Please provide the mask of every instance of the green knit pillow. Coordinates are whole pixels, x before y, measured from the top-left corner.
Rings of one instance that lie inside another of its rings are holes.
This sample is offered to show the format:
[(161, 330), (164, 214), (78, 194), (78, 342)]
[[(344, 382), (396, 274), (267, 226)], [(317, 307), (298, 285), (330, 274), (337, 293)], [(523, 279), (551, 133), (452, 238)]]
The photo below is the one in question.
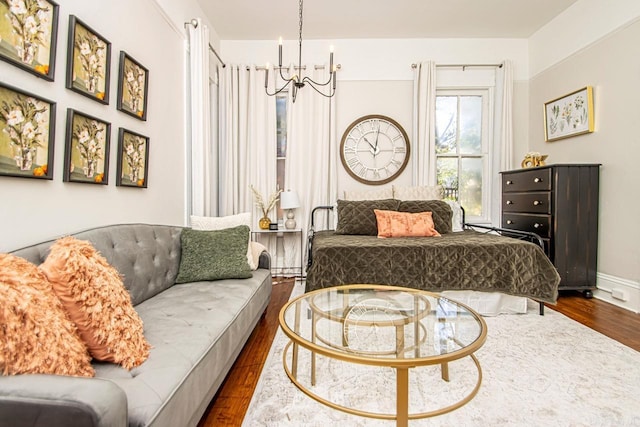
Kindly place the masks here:
[(226, 279), (243, 279), (252, 277), (252, 273), (247, 260), (247, 252), (250, 230), (248, 226), (243, 225), (221, 230), (207, 231), (185, 228), (182, 232), (181, 237), (182, 253), (178, 275), (175, 282), (180, 283)]

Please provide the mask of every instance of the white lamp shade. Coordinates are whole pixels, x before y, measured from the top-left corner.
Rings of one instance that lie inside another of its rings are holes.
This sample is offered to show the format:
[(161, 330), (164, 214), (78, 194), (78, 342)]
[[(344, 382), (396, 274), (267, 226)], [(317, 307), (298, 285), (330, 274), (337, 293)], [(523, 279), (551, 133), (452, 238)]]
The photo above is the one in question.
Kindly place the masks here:
[(301, 206), (300, 205), (299, 199), (295, 191), (285, 191), (280, 194), (280, 205), (281, 209), (295, 209)]

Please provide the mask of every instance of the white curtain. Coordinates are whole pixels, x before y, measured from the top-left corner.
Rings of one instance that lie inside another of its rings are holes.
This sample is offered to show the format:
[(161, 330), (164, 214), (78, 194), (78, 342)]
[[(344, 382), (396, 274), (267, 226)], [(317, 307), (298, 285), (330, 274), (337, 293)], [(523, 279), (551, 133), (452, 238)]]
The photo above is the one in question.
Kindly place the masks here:
[(186, 169), (190, 172), (190, 178), (188, 196), (190, 200), (188, 214), (203, 216), (210, 216), (215, 202), (211, 196), (216, 193), (211, 188), (216, 185), (211, 168), (213, 158), (212, 153), (210, 113), (210, 90), (209, 83), (210, 79), (209, 54), (209, 28), (198, 18), (197, 25), (188, 25), (189, 41), (190, 117), (190, 130), (189, 159), (190, 167)]
[[(275, 99), (266, 95), (264, 88), (264, 70), (258, 70), (254, 65), (229, 65), (219, 69), (220, 80), (219, 97), (219, 160), (219, 198), (220, 216), (229, 215), (251, 211), (255, 228), (262, 215), (261, 210), (255, 206), (254, 198), (249, 186), (252, 186), (260, 193), (266, 202), (269, 197), (276, 189), (276, 113)], [(275, 222), (276, 214), (275, 209), (270, 212), (271, 219)]]
[(414, 73), (414, 125), (412, 150), (413, 181), (413, 185), (435, 185), (435, 151), (435, 113), (436, 91), (436, 65), (434, 61), (425, 61), (417, 64)]
[(502, 171), (512, 169), (513, 143), (513, 67), (511, 61), (505, 59), (503, 67), (498, 70), (498, 80), (502, 82), (502, 98), (501, 102), (502, 108), (500, 136), (501, 142), (501, 157), (500, 166)]
[[(288, 101), (286, 170), (285, 175), (285, 190), (296, 191), (300, 200), (301, 208), (294, 210), (297, 227), (302, 229), (303, 237), (303, 248), (298, 248), (299, 244), (295, 240), (298, 236), (291, 236), (285, 240), (285, 263), (290, 266), (297, 265), (300, 261), (299, 249), (306, 250), (307, 233), (310, 226), (310, 216), (313, 208), (320, 205), (333, 205), (337, 198), (337, 166), (339, 148), (336, 139), (335, 108), (335, 97), (327, 98), (314, 91), (311, 87), (305, 86), (298, 92), (296, 102), (292, 102), (291, 93)], [(328, 67), (319, 67), (307, 66), (306, 72), (314, 81), (325, 82), (329, 77)], [(324, 221), (325, 216), (318, 216), (318, 221)], [(289, 69), (290, 76), (294, 69)]]

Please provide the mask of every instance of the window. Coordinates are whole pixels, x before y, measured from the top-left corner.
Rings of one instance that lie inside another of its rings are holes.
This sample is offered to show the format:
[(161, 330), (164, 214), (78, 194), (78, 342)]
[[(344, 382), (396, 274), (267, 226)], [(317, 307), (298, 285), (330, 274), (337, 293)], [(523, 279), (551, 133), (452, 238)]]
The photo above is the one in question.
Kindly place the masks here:
[[(287, 146), (287, 102), (288, 92), (283, 92), (276, 96), (276, 132), (277, 152), (277, 174), (276, 181), (278, 189), (285, 189), (285, 169)], [(284, 217), (284, 213), (280, 208), (278, 203), (277, 215), (278, 221)]]
[(490, 142), (488, 121), (489, 115), (489, 90), (474, 90), (460, 89), (458, 90), (438, 90), (436, 98), (436, 127), (435, 146), (437, 183), (443, 186), (446, 199), (457, 201), (464, 207), (467, 218), (477, 221), (488, 221), (490, 209), (488, 205), (490, 186), (488, 176), (489, 152)]

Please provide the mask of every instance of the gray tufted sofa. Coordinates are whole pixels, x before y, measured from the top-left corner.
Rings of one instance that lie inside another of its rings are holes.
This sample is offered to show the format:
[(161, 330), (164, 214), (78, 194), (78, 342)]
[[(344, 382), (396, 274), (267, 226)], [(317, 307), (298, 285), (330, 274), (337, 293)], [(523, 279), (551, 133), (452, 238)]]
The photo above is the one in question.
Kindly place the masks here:
[[(144, 322), (145, 337), (153, 347), (148, 360), (140, 366), (128, 371), (114, 364), (94, 362), (96, 378), (83, 378), (49, 375), (21, 375), (0, 377), (0, 426), (18, 427), (23, 426), (163, 426), (170, 427), (193, 426), (197, 424), (267, 306), (270, 299), (272, 286), (269, 255), (263, 251), (258, 268), (250, 279), (231, 279), (212, 282), (199, 282), (174, 285), (181, 256), (181, 227), (137, 224), (102, 227), (74, 234), (79, 239), (90, 241), (123, 276), (136, 310)], [(38, 265), (44, 260), (53, 241), (49, 241), (12, 252)]]

